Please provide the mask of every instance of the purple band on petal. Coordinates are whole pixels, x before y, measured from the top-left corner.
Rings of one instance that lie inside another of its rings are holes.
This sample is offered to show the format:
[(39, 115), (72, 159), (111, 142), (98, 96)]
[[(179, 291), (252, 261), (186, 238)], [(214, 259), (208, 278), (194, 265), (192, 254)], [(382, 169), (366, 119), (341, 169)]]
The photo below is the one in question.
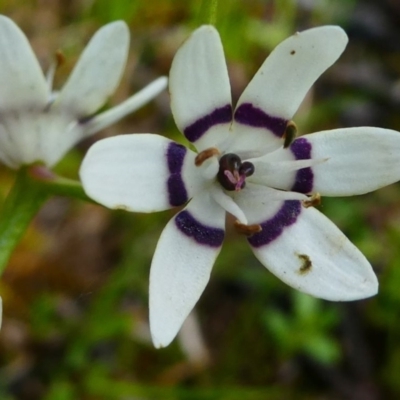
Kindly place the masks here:
[(305, 138), (301, 137), (297, 139), (291, 144), (290, 149), (294, 155), (297, 161), (298, 160), (302, 160), (311, 159), (311, 155), (312, 147), (311, 143)]
[(219, 124), (228, 123), (232, 122), (232, 107), (229, 103), (228, 105), (216, 109), (207, 115), (197, 120), (191, 125), (184, 129), (184, 134), (187, 139), (191, 142), (195, 142), (203, 136), (211, 127)]
[(171, 142), (168, 147), (166, 155), (170, 175), (167, 182), (167, 186), (169, 198), (170, 206), (179, 206), (185, 203), (188, 199), (187, 191), (185, 185), (183, 181), (181, 172), (187, 150), (184, 146), (173, 142)]
[(280, 209), (274, 217), (260, 224), (262, 228), (262, 231), (253, 235), (248, 238), (249, 243), (254, 247), (260, 247), (269, 244), (280, 236), (286, 227), (293, 225), (296, 221), (301, 211), (302, 206), (300, 201), (294, 200), (285, 201)]
[[(313, 181), (314, 175), (312, 169), (309, 167), (298, 170), (295, 178), (295, 182), (291, 189), (293, 191), (303, 193), (310, 193), (313, 188)], [(297, 139), (291, 144), (290, 149), (296, 158), (298, 160), (302, 160), (311, 159), (311, 155), (312, 147), (311, 143), (305, 138), (302, 137)]]
[(285, 131), (286, 127), (288, 121), (284, 119), (278, 117), (274, 117), (267, 114), (262, 110), (254, 106), (250, 103), (243, 103), (235, 110), (234, 120), (242, 124), (254, 127), (263, 128), (267, 129), (275, 135), (280, 138), (282, 137)]
[(188, 211), (184, 210), (178, 214), (175, 218), (175, 223), (178, 229), (184, 234), (189, 237), (191, 237), (199, 244), (206, 245), (212, 247), (221, 247), (224, 237), (224, 230), (203, 225), (192, 216)]

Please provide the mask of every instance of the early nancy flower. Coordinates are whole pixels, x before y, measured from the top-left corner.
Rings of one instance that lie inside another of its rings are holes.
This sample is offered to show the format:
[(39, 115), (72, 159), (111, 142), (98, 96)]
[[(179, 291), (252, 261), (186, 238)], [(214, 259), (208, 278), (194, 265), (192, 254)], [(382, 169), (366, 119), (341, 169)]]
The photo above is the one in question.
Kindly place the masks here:
[(98, 30), (84, 51), (68, 80), (60, 92), (52, 92), (52, 80), (55, 68), (51, 68), (46, 80), (38, 62), (25, 36), (12, 20), (4, 16), (0, 16), (0, 160), (10, 167), (15, 168), (36, 162), (40, 162), (50, 167), (57, 163), (67, 151), (82, 139), (110, 125), (147, 102), (166, 87), (167, 81), (165, 77), (156, 80), (140, 92), (118, 106), (96, 116), (94, 114), (115, 90), (121, 78), (129, 50), (129, 32), (126, 24), (121, 21), (111, 23)]
[(312, 84), (341, 54), (347, 44), (347, 36), (340, 27), (328, 26), (311, 29), (294, 35), (283, 42), (273, 51), (247, 87), (233, 110), (231, 103), (230, 85), (221, 42), (217, 32), (212, 26), (203, 26), (194, 32), (178, 51), (174, 59), (170, 75), (171, 106), (176, 123), (185, 136), (197, 148), (198, 153), (168, 139), (152, 134), (118, 136), (97, 142), (89, 151), (82, 165), (81, 176), (87, 194), (105, 206), (141, 212), (159, 211), (189, 203), (166, 226), (158, 243), (151, 267), (150, 282), (150, 322), (153, 341), (157, 347), (169, 344), (198, 300), (209, 279), (211, 270), (223, 242), (226, 211), (235, 216), (237, 229), (245, 235), (255, 255), (266, 268), (292, 287), (320, 298), (336, 301), (361, 299), (377, 294), (378, 282), (370, 264), (340, 230), (313, 206), (318, 203), (319, 195), (345, 196), (365, 193), (400, 180), (400, 133), (369, 127), (343, 129), (321, 132), (294, 139), (295, 126), (291, 119)]

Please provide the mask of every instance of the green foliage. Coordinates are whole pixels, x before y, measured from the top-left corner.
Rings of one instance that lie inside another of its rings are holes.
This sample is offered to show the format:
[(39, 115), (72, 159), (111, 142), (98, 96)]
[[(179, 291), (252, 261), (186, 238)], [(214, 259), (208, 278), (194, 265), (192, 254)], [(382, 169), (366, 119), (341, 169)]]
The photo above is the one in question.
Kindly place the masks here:
[(31, 180), (28, 175), (26, 169), (22, 168), (17, 175), (16, 180), (10, 192), (5, 200), (1, 209), (0, 218), (0, 275), (2, 274), (13, 251), (21, 239), (31, 220), (48, 197), (48, 193), (42, 189), (39, 185)]
[(262, 316), (264, 324), (278, 346), (281, 353), (284, 357), (291, 357), (301, 354), (305, 354), (316, 359), (320, 362), (330, 364), (338, 361), (340, 357), (340, 347), (337, 341), (331, 333), (332, 329), (337, 325), (339, 318), (335, 309), (331, 307), (323, 307), (322, 301), (301, 293), (294, 291), (291, 294), (293, 311), (292, 313), (286, 313), (276, 308), (268, 307)]

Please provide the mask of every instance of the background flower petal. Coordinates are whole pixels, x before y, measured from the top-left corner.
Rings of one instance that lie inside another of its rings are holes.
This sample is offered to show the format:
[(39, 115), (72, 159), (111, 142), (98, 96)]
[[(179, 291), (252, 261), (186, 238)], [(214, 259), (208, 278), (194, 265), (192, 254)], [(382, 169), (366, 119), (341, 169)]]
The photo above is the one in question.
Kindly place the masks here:
[(49, 100), (49, 90), (44, 75), (27, 39), (23, 33), (15, 23), (10, 19), (0, 14), (0, 108), (2, 112), (17, 109), (24, 108), (27, 112), (44, 108)]
[(69, 110), (79, 118), (83, 118), (89, 116), (98, 110), (114, 92), (121, 78), (127, 59), (129, 47), (129, 31), (125, 22), (121, 21), (117, 21), (106, 25), (97, 31), (86, 47), (78, 61), (69, 78), (56, 100), (53, 107), (63, 107)]
[(208, 193), (202, 193), (191, 201), (188, 206), (168, 223), (160, 238), (153, 258), (150, 275), (150, 325), (153, 342), (156, 347), (163, 347), (168, 345), (176, 335), (182, 324), (198, 300), (208, 282), (213, 264), (220, 251), (224, 235), (225, 211), (212, 200)]
[(80, 127), (84, 132), (85, 137), (89, 136), (117, 122), (127, 115), (135, 111), (147, 103), (163, 91), (167, 86), (168, 81), (166, 77), (159, 77), (139, 91), (121, 103), (111, 108), (80, 124)]

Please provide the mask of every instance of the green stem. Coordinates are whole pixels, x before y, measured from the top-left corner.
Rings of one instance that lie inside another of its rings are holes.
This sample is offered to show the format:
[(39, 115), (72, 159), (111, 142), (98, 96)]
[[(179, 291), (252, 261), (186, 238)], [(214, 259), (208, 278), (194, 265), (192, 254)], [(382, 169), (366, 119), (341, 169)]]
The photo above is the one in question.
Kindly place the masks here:
[(30, 222), (47, 199), (52, 195), (57, 195), (73, 197), (86, 201), (93, 202), (85, 193), (80, 182), (65, 178), (59, 177), (42, 165), (33, 165), (29, 167), (22, 168), (18, 171), (14, 185), (6, 198), (0, 213), (0, 276), (1, 276), (14, 249), (21, 239)]
[(80, 182), (78, 181), (62, 177), (57, 175), (46, 167), (37, 163), (36, 165), (32, 165), (28, 168), (28, 172), (31, 179), (45, 191), (53, 195), (58, 195), (70, 197), (74, 197), (85, 201), (95, 203), (93, 200), (86, 195)]
[(217, 8), (218, 0), (210, 0), (209, 13), (209, 24), (214, 26), (216, 25), (217, 15)]
[(80, 182), (65, 178), (59, 177), (42, 165), (31, 165), (33, 166), (21, 168), (18, 172), (14, 184), (5, 200), (2, 208), (0, 212), (0, 276), (1, 276), (14, 249), (21, 239), (29, 224), (40, 208), (51, 195), (57, 195), (73, 197), (86, 201), (93, 202), (85, 193)]
[(49, 193), (43, 189), (40, 185), (31, 179), (26, 168), (21, 168), (17, 174), (15, 182), (8, 195), (4, 203), (0, 213), (0, 275), (3, 273), (12, 252), (22, 237), (32, 219), (49, 196)]
[(37, 183), (41, 188), (43, 190), (51, 194), (56, 195), (71, 197), (77, 198), (85, 201), (95, 203), (92, 199), (88, 197), (84, 191), (80, 182), (78, 181), (61, 177), (58, 177), (50, 181), (37, 181)]

